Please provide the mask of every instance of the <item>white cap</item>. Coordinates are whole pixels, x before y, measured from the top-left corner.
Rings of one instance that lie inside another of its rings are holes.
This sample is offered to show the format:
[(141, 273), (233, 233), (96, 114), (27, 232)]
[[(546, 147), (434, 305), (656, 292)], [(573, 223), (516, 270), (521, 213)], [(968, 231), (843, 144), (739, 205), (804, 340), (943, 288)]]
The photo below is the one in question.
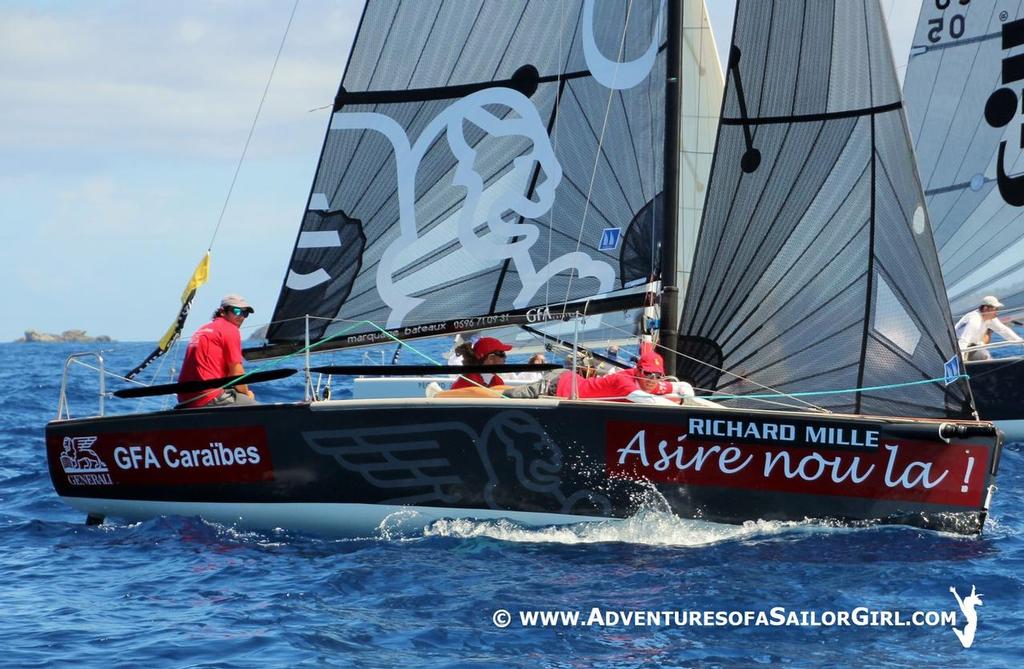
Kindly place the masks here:
[(1001, 308), (1005, 306), (994, 296), (989, 295), (982, 298), (981, 303), (982, 306), (988, 306), (996, 308)]
[(244, 297), (236, 294), (229, 294), (222, 299), (220, 305), (222, 308), (227, 307), (236, 307), (244, 309), (250, 313), (254, 313), (254, 310)]

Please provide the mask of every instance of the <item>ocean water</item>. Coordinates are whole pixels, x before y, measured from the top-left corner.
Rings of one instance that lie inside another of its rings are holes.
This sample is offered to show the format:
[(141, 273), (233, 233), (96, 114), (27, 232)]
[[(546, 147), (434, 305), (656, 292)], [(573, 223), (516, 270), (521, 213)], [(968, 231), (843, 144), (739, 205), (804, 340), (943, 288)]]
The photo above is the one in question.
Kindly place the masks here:
[[(87, 528), (80, 514), (63, 505), (52, 489), (44, 462), (43, 425), (55, 416), (63, 361), (68, 352), (103, 349), (108, 369), (124, 373), (151, 350), (147, 344), (65, 345), (0, 344), (0, 573), (0, 667), (451, 667), (834, 667), (1018, 667), (1024, 652), (1024, 448), (1011, 444), (1005, 449), (989, 522), (982, 537), (967, 538), (902, 527), (852, 529), (812, 523), (757, 523), (729, 526), (679, 520), (651, 508), (626, 521), (535, 530), (503, 522), (440, 521), (413, 535), (386, 526), (373, 536), (342, 541), (282, 532), (242, 532), (195, 518), (168, 517), (135, 524), (113, 521)], [(949, 588), (965, 598), (973, 586), (982, 596), (973, 646), (965, 649), (950, 625), (730, 625), (749, 611), (826, 624), (837, 613), (864, 609), (880, 623), (882, 612), (898, 612), (905, 622), (917, 611), (957, 613), (955, 626), (963, 631), (966, 621)], [(70, 373), (73, 416), (95, 412), (96, 373), (78, 366)], [(294, 378), (255, 389), (263, 401), (286, 401), (301, 396), (301, 382)], [(528, 617), (538, 611), (580, 615), (545, 625)], [(141, 403), (110, 399), (107, 412), (137, 411)], [(150, 399), (141, 408), (159, 408), (162, 400)], [(669, 611), (656, 621), (648, 612)]]

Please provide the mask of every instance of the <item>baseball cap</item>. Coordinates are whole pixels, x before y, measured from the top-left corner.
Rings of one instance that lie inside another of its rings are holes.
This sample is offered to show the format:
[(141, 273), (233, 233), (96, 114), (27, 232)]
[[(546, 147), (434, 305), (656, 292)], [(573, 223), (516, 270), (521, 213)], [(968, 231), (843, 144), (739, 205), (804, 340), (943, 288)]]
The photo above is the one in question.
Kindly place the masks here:
[(489, 354), (501, 351), (502, 352), (510, 351), (513, 347), (503, 343), (498, 339), (491, 337), (482, 337), (476, 341), (473, 347), (473, 353), (476, 358), (481, 360)]
[(659, 354), (651, 350), (644, 350), (640, 356), (637, 365), (637, 369), (644, 373), (657, 373), (663, 375), (665, 374), (664, 363), (663, 357)]
[(246, 309), (250, 314), (255, 312), (255, 311), (243, 296), (235, 294), (230, 294), (223, 297), (220, 304), (221, 308), (228, 307), (236, 307)]
[(1004, 306), (995, 296), (989, 295), (982, 298), (981, 305), (986, 306), (997, 308), (1001, 308)]

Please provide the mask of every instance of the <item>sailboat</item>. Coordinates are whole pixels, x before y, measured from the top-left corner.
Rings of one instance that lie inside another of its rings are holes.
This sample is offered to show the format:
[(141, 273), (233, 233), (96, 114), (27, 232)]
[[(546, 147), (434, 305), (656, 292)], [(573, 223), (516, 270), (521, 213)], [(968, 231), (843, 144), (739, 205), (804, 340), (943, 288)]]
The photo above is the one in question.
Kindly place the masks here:
[[(898, 523), (975, 534), (985, 525), (1002, 441), (992, 424), (975, 420), (966, 382), (943, 365), (955, 356), (955, 342), (877, 2), (738, 2), (724, 97), (695, 100), (717, 63), (701, 59), (715, 51), (702, 1), (562, 2), (414, 2), (368, 2), (340, 88), (293, 254), (264, 346), (248, 351), (249, 359), (310, 359), (307, 353), (472, 330), (606, 317), (626, 309), (649, 309), (651, 287), (658, 289), (658, 346), (668, 365), (707, 393), (674, 406), (568, 399), (407, 398), (331, 400), (55, 420), (45, 428), (50, 476), (61, 499), (96, 521), (108, 516), (139, 520), (162, 514), (195, 515), (234, 526), (365, 536), (398, 517), (404, 527), (444, 518), (509, 519), (532, 526), (629, 518), (653, 498), (680, 516), (718, 522), (821, 519), (855, 523)], [(714, 145), (683, 140), (687, 124), (718, 129)], [(680, 242), (679, 221), (701, 210), (700, 233)]]
[[(909, 121), (942, 269), (954, 318), (978, 308), (984, 295), (997, 294), (1009, 313), (1024, 309), (1024, 229), (1021, 225), (1024, 197), (1021, 123), (1018, 114), (1024, 70), (1020, 69), (1024, 42), (1024, 11), (1018, 3), (972, 0), (968, 3), (923, 3), (910, 54), (904, 86)], [(1024, 440), (1024, 358), (1015, 344), (1010, 357), (965, 362), (980, 416), (995, 421), (1012, 441)]]

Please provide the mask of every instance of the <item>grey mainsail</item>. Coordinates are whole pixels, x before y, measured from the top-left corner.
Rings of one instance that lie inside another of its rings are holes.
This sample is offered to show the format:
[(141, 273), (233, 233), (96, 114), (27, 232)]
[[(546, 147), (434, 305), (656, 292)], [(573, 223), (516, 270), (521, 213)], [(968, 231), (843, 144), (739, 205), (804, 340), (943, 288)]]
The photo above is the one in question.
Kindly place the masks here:
[[(681, 369), (707, 389), (734, 395), (766, 393), (765, 387), (791, 393), (882, 387), (886, 388), (812, 396), (806, 400), (831, 410), (881, 415), (954, 416), (971, 411), (963, 380), (947, 386), (927, 380), (943, 377), (943, 363), (957, 354), (949, 310), (903, 114), (900, 94), (878, 2), (739, 1), (737, 11), (723, 109), (695, 263), (680, 327), (682, 352), (726, 370), (724, 374), (683, 359)], [(775, 405), (753, 400), (726, 400), (727, 404), (767, 408)], [(795, 403), (780, 395), (773, 400)]]
[(302, 342), (308, 313), (313, 340), (340, 334), (334, 345), (368, 344), (383, 337), (373, 326), (352, 324), (370, 320), (403, 337), (513, 324), (530, 313), (533, 320), (577, 309), (593, 313), (643, 304), (647, 283), (658, 273), (659, 200), (663, 182), (666, 0), (634, 0), (629, 3), (446, 0), (368, 1), (337, 99), (308, 204), (268, 336), (272, 345)]
[(904, 87), (908, 116), (949, 299), (955, 315), (977, 308), (982, 296), (995, 293), (1010, 307), (1024, 307), (1024, 148), (1020, 110), (1021, 85), (1024, 80), (1024, 2), (1015, 1), (972, 0), (968, 3), (923, 1), (910, 55)]

